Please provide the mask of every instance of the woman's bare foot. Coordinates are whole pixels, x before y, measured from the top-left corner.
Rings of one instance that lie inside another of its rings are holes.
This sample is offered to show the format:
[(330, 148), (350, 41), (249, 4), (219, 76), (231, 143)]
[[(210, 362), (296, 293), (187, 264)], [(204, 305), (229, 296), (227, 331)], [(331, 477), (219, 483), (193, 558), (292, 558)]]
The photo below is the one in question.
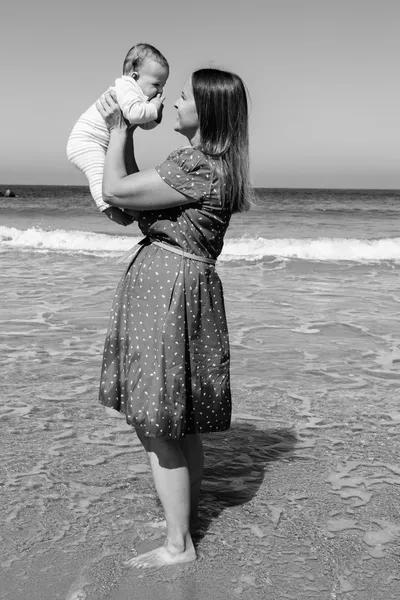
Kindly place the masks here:
[(141, 554), (125, 562), (127, 565), (132, 567), (141, 568), (160, 567), (170, 565), (190, 562), (196, 560), (196, 553), (190, 535), (186, 542), (186, 547), (183, 551), (179, 551), (175, 548), (167, 544), (146, 553)]

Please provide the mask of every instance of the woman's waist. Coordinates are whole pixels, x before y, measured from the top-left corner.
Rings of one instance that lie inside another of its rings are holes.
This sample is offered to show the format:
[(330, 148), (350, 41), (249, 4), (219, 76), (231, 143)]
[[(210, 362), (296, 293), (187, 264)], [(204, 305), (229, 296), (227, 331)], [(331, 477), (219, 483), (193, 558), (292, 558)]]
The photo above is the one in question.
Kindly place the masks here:
[(217, 259), (220, 252), (219, 249), (219, 243), (211, 243), (207, 240), (203, 241), (200, 239), (193, 239), (193, 237), (177, 236), (169, 235), (164, 232), (154, 232), (150, 231), (144, 234), (151, 242), (164, 244), (177, 250), (189, 253), (204, 258), (215, 260)]
[(158, 236), (148, 235), (137, 244), (119, 259), (119, 262), (129, 259), (130, 260), (134, 258), (141, 248), (148, 246), (154, 246), (161, 249), (163, 251), (180, 256), (184, 259), (192, 260), (201, 263), (213, 265), (216, 263), (216, 257), (211, 256), (200, 249), (191, 247), (181, 242), (180, 245), (176, 240), (163, 236)]
[(179, 245), (171, 244), (169, 240), (165, 241), (161, 239), (153, 238), (149, 238), (151, 244), (156, 246), (168, 252), (178, 255), (183, 256), (181, 257), (205, 263), (212, 264), (216, 264), (216, 259), (202, 254), (198, 250), (194, 250), (191, 248), (186, 248)]
[(176, 222), (177, 227), (173, 227), (174, 223), (168, 222), (166, 225), (164, 220), (158, 228), (157, 224), (149, 224), (145, 217), (143, 220), (142, 214), (146, 217), (146, 213), (141, 213), (138, 224), (142, 233), (151, 240), (162, 242), (177, 248), (183, 251), (216, 260), (222, 250), (223, 242), (223, 237), (209, 232), (209, 235), (205, 235), (198, 229), (194, 230), (193, 226), (188, 227), (185, 222)]

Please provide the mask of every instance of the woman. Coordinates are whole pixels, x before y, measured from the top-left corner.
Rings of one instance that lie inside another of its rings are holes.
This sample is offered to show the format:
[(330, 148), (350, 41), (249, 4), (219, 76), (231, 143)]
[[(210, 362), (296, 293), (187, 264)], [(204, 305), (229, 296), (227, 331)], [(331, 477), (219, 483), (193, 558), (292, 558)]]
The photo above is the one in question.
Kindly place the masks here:
[(103, 198), (111, 205), (137, 212), (139, 227), (147, 237), (141, 242), (117, 289), (105, 344), (100, 392), (100, 403), (125, 413), (128, 423), (133, 425), (148, 455), (156, 488), (165, 512), (167, 535), (165, 545), (127, 561), (135, 567), (160, 566), (195, 560), (196, 556), (191, 535), (197, 524), (197, 510), (204, 460), (200, 434), (224, 430), (230, 427), (231, 403), (229, 372), (229, 343), (221, 283), (214, 266), (223, 245), (223, 239), (232, 213), (248, 210), (251, 199), (248, 165), (248, 117), (246, 93), (243, 83), (237, 75), (214, 69), (203, 69), (194, 72), (175, 105), (177, 112), (175, 130), (187, 137), (190, 145), (172, 152), (164, 163), (154, 169), (139, 173), (134, 156), (130, 176), (125, 168), (124, 153), (132, 139), (111, 94), (105, 95), (97, 105), (111, 132), (103, 178)]

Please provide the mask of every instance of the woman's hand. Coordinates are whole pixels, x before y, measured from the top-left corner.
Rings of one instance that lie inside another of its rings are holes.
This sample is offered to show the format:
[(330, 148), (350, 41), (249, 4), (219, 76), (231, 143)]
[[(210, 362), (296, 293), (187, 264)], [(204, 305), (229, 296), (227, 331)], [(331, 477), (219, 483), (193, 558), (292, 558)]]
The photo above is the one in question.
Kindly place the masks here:
[(112, 90), (105, 92), (96, 103), (96, 108), (104, 119), (108, 129), (111, 131), (113, 129), (118, 129), (126, 131), (127, 125), (117, 102), (116, 93)]

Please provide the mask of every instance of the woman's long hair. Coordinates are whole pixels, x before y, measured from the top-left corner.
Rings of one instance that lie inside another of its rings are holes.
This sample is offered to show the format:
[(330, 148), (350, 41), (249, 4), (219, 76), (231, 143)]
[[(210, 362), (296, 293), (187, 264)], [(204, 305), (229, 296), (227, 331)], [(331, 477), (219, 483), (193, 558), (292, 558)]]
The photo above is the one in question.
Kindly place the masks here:
[(195, 71), (192, 75), (192, 88), (199, 121), (200, 141), (199, 149), (207, 155), (216, 160), (218, 176), (221, 182), (222, 200), (229, 203), (232, 213), (248, 210), (253, 202), (254, 194), (250, 183), (249, 172), (248, 106), (245, 86), (240, 77), (235, 74), (217, 69), (206, 68)]

